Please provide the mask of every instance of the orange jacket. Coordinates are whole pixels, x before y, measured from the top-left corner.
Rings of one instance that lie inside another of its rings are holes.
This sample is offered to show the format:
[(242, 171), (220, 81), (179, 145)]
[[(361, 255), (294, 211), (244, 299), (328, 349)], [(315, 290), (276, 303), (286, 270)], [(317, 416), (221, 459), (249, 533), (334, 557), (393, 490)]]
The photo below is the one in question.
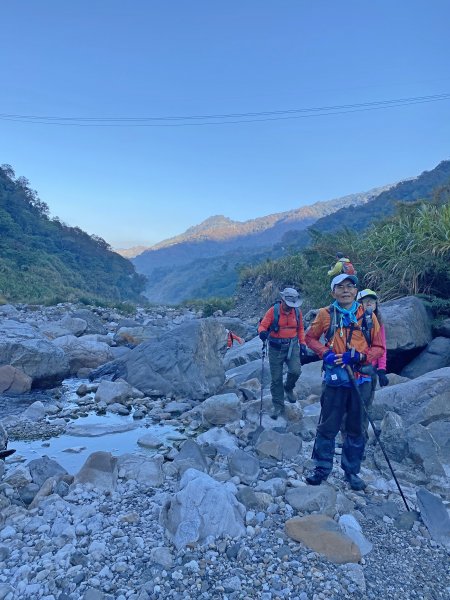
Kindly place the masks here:
[[(275, 338), (292, 338), (297, 336), (297, 321), (294, 307), (291, 308), (288, 313), (284, 312), (282, 305), (280, 306), (279, 321), (279, 328), (278, 332), (270, 331), (270, 337)], [(258, 334), (262, 331), (268, 331), (274, 320), (274, 307), (272, 306), (265, 314), (258, 328)], [(305, 344), (305, 336), (302, 313), (299, 309), (299, 318), (298, 335), (299, 343)]]
[[(337, 328), (334, 337), (325, 345), (319, 341), (323, 333), (326, 334), (330, 326), (331, 318), (328, 307), (320, 309), (315, 319), (306, 332), (306, 344), (311, 349), (321, 358), (325, 352), (331, 349), (337, 354), (342, 354), (348, 349), (346, 345), (350, 330), (349, 326), (342, 328), (342, 337), (341, 334), (341, 329)], [(367, 358), (366, 364), (370, 364), (374, 361), (382, 356), (385, 350), (379, 323), (375, 315), (372, 316), (373, 327), (372, 330), (372, 346), (369, 348), (363, 333), (360, 327), (360, 320), (364, 313), (364, 308), (359, 305), (356, 315), (358, 322), (358, 326), (355, 326), (351, 339), (351, 347), (360, 352), (366, 354)]]

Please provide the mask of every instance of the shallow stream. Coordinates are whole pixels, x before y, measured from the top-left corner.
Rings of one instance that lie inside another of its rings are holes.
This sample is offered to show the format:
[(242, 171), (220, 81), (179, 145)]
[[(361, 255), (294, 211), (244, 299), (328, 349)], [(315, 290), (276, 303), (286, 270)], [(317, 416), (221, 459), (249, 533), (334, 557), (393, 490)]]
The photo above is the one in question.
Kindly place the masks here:
[[(16, 462), (29, 461), (46, 455), (55, 460), (71, 474), (75, 474), (93, 451), (107, 451), (116, 456), (126, 453), (144, 454), (149, 455), (155, 454), (156, 450), (143, 448), (137, 444), (137, 440), (146, 434), (150, 434), (161, 441), (166, 447), (174, 445), (170, 437), (177, 437), (178, 431), (173, 425), (161, 424), (152, 424), (145, 420), (134, 420), (132, 414), (125, 416), (110, 413), (99, 415), (90, 411), (86, 416), (71, 420), (67, 428), (71, 431), (46, 440), (38, 439), (31, 441), (12, 440), (8, 447), (16, 449), (16, 453), (8, 460), (9, 464)], [(45, 405), (55, 404), (55, 400), (49, 393), (37, 391), (20, 397), (0, 396), (0, 416), (18, 415), (34, 402), (40, 399)], [(57, 401), (66, 407), (75, 406), (76, 391), (83, 380), (77, 379), (64, 380), (62, 387), (62, 397)]]

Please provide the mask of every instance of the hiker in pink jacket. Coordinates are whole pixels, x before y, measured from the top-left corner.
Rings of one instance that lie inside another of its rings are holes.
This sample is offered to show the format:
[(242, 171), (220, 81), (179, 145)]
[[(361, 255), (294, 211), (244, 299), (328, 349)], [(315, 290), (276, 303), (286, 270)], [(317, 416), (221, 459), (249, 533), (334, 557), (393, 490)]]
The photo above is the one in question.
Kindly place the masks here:
[[(382, 317), (378, 305), (378, 298), (376, 293), (370, 289), (364, 289), (358, 293), (357, 300), (363, 307), (367, 315), (375, 314), (380, 325), (380, 333), (384, 349), (382, 356), (372, 362), (373, 369), (372, 378), (372, 391), (370, 399), (366, 402), (366, 410), (370, 410), (373, 403), (377, 382), (379, 382), (380, 387), (388, 386), (389, 382), (386, 372), (387, 359), (386, 340), (385, 329)], [(364, 429), (366, 436), (366, 440), (368, 437), (368, 418), (364, 412), (363, 419)]]

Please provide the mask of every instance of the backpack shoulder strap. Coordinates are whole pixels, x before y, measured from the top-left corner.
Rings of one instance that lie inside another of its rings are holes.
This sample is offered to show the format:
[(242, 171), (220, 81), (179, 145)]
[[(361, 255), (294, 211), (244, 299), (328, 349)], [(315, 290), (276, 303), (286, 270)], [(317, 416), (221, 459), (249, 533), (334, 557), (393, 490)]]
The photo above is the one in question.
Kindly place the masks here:
[(338, 326), (337, 311), (335, 307), (331, 305), (330, 305), (328, 309), (330, 316), (330, 324), (328, 329), (324, 336), (325, 338), (326, 343), (330, 342), (334, 336), (335, 333)]
[(280, 307), (281, 303), (276, 301), (273, 305), (274, 313), (274, 318), (269, 330), (270, 331), (278, 332), (279, 331), (279, 327)]
[(372, 330), (373, 326), (372, 317), (368, 317), (365, 311), (361, 318), (361, 330), (363, 334), (369, 349), (372, 345)]

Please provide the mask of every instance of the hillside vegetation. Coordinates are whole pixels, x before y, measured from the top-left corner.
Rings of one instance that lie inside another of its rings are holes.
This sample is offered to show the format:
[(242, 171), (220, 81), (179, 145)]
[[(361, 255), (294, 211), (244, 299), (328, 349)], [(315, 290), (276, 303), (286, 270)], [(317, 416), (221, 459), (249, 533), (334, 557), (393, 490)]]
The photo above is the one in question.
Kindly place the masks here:
[(113, 252), (102, 238), (89, 235), (77, 227), (69, 227), (55, 218), (50, 220), (48, 207), (29, 186), (29, 182), (23, 177), (16, 178), (13, 170), (8, 164), (0, 167), (0, 294), (4, 300), (15, 302), (44, 302), (86, 299), (114, 301), (138, 300), (145, 285), (145, 277), (136, 273), (132, 263)]
[(421, 201), (399, 204), (396, 215), (387, 218), (361, 232), (346, 228), (334, 233), (325, 233), (315, 230), (311, 230), (312, 244), (307, 249), (275, 261), (268, 261), (255, 267), (244, 269), (241, 274), (241, 286), (246, 286), (250, 283), (257, 289), (278, 288), (290, 285), (299, 288), (305, 299), (304, 309), (328, 304), (331, 300), (327, 273), (337, 250), (345, 252), (351, 259), (357, 271), (362, 287), (370, 287), (378, 292), (382, 300), (388, 300), (411, 294), (422, 294), (430, 300), (437, 313), (447, 314), (450, 308), (450, 212), (450, 186), (437, 191), (432, 202)]

